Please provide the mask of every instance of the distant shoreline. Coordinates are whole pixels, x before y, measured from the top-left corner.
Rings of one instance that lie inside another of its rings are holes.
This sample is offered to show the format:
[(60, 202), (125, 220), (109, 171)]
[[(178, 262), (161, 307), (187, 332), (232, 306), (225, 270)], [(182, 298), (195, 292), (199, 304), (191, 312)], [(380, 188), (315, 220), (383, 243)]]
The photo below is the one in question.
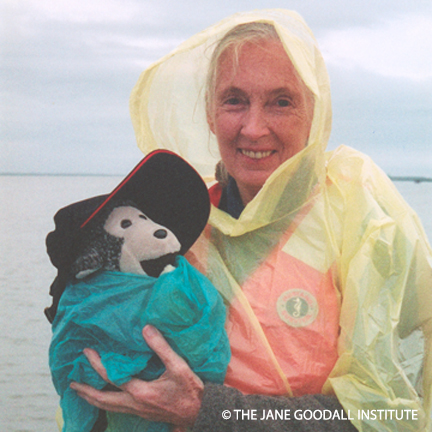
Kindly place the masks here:
[[(86, 177), (84, 176), (93, 177), (121, 177), (125, 174), (106, 174), (84, 173), (0, 173), (0, 176), (50, 176), (57, 177), (61, 176), (68, 177)], [(432, 178), (428, 177), (420, 176), (397, 176), (387, 175), (393, 181), (400, 181), (420, 183), (423, 182), (432, 182)]]
[(390, 176), (389, 174), (389, 178), (393, 181), (411, 181), (416, 183), (427, 182), (432, 182), (432, 178), (416, 176)]

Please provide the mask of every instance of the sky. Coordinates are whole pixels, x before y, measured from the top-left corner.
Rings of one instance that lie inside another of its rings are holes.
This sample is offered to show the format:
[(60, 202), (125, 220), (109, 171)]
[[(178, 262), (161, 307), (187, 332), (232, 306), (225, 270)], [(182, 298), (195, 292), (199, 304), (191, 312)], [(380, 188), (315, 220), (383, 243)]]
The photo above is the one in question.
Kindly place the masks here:
[(389, 174), (395, 176), (432, 176), (432, 0), (424, 0), (133, 0), (0, 0), (0, 173), (65, 174), (127, 174), (143, 156), (137, 147), (129, 114), (129, 95), (141, 72), (153, 62), (169, 52), (189, 37), (235, 12), (269, 8), (285, 8), (299, 12), (314, 32), (329, 70), (332, 88), (333, 126), (329, 149), (345, 144), (368, 154)]

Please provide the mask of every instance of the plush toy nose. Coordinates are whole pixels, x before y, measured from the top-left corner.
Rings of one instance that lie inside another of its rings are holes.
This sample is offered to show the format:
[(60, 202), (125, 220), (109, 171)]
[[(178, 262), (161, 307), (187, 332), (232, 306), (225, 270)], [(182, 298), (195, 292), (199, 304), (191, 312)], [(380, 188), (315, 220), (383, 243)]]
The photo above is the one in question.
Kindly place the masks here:
[(160, 239), (164, 239), (166, 238), (168, 233), (167, 232), (165, 229), (158, 229), (160, 230), (156, 230), (153, 235), (157, 238)]

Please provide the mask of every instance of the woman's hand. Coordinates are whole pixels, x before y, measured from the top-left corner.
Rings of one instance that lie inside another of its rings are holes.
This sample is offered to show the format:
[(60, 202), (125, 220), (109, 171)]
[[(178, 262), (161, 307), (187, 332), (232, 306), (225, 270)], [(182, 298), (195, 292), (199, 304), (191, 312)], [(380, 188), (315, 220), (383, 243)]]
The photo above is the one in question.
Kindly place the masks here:
[[(103, 391), (97, 390), (88, 385), (79, 383), (72, 383), (70, 387), (89, 403), (103, 410), (132, 414), (140, 416), (152, 421), (161, 421), (184, 427), (193, 425), (199, 412), (204, 386), (202, 381), (194, 374), (185, 361), (174, 352), (160, 333), (153, 327), (148, 325), (143, 330), (143, 337), (164, 363), (166, 370), (161, 377), (153, 381), (147, 382), (134, 378), (120, 387), (120, 392)], [(105, 369), (97, 352), (91, 349), (85, 349), (84, 353), (93, 367), (105, 381), (109, 382)]]

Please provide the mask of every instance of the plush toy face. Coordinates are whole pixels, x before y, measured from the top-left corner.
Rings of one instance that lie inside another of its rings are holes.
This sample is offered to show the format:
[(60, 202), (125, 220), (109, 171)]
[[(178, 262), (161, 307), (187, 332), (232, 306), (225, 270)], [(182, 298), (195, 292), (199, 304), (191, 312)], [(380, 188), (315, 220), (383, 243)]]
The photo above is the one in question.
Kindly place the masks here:
[(181, 245), (176, 236), (169, 229), (154, 222), (134, 206), (122, 205), (113, 209), (102, 226), (95, 228), (81, 254), (71, 267), (72, 274), (78, 279), (84, 278), (100, 270), (118, 271), (152, 276), (157, 278), (161, 273), (174, 269), (175, 258), (181, 250)]
[(151, 260), (157, 259), (165, 255), (179, 253), (181, 246), (175, 235), (168, 229), (154, 222), (138, 209), (130, 206), (122, 206), (114, 209), (106, 220), (104, 227), (105, 231), (114, 236), (123, 239), (119, 265), (120, 271), (139, 274), (145, 274), (141, 263)]

